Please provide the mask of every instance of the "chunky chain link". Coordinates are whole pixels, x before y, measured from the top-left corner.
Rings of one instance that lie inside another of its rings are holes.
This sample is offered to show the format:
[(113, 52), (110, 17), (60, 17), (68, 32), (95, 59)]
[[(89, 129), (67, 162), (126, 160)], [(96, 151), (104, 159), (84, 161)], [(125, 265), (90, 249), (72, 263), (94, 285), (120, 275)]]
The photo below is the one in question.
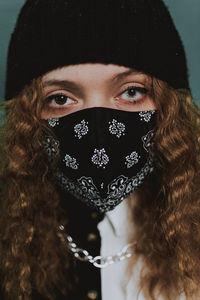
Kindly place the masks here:
[(84, 249), (78, 247), (74, 241), (73, 241), (72, 237), (66, 234), (64, 234), (64, 226), (60, 224), (59, 228), (60, 232), (58, 232), (58, 235), (61, 239), (63, 243), (64, 242), (68, 244), (70, 250), (73, 254), (78, 260), (91, 263), (94, 266), (98, 268), (104, 268), (116, 262), (118, 262), (131, 257), (131, 247), (136, 244), (128, 244), (119, 252), (113, 255), (108, 256), (104, 257), (100, 256), (95, 256), (90, 255), (88, 251)]

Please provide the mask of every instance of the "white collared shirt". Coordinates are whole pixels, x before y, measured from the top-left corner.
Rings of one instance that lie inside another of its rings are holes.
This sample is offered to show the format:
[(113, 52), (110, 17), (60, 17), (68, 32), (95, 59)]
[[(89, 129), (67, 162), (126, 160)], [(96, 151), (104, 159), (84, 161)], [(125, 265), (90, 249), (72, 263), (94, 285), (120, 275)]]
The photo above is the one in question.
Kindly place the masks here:
[[(129, 259), (127, 259), (117, 262), (106, 267), (101, 269), (102, 300), (147, 300), (141, 291), (138, 296), (139, 278), (140, 272), (142, 265), (142, 261), (140, 258), (134, 267), (132, 276), (126, 285), (124, 287), (125, 273), (126, 267)], [(127, 239), (127, 235), (128, 229), (126, 201), (122, 201), (115, 209), (106, 213), (104, 219), (98, 224), (98, 228), (100, 233), (101, 239), (101, 249), (100, 254), (102, 257), (115, 254), (121, 251), (126, 244), (128, 243)], [(183, 300), (186, 298), (180, 295), (179, 300)], [(157, 299), (160, 300), (164, 300), (160, 295)]]

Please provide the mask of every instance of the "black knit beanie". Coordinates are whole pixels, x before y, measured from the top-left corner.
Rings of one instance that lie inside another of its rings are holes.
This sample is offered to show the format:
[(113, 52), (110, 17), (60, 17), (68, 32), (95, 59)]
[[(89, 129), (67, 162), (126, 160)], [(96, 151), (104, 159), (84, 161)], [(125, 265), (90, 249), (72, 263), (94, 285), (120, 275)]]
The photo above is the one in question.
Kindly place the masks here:
[(6, 100), (15, 97), (22, 90), (25, 85), (30, 83), (32, 79), (44, 74), (56, 68), (73, 64), (97, 62), (95, 63), (114, 64), (130, 67), (165, 81), (175, 88), (189, 88), (186, 59), (184, 49), (179, 35), (168, 11), (162, 0), (27, 0), (19, 15), (17, 23), (11, 38), (8, 54), (6, 86)]

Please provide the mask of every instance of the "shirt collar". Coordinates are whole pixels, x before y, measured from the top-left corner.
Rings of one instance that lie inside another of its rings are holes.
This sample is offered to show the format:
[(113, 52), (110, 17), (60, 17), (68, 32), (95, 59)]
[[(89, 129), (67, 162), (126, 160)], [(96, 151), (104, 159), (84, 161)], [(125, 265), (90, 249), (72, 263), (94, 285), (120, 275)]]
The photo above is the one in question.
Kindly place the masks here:
[(105, 215), (105, 216), (108, 220), (116, 236), (123, 236), (127, 235), (127, 205), (125, 200), (119, 204), (112, 210), (107, 212)]

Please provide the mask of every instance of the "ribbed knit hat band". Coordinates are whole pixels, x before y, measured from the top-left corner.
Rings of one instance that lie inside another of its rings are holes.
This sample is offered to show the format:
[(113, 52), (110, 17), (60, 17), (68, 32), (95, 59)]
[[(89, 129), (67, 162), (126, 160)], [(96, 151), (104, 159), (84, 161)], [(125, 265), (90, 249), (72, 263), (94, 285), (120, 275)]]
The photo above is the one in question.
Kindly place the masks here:
[(27, 0), (21, 11), (9, 46), (7, 69), (6, 92), (6, 99), (14, 97), (22, 90), (25, 85), (30, 83), (32, 79), (42, 75), (56, 68), (74, 64), (94, 62), (98, 63), (123, 65), (138, 70), (165, 81), (175, 88), (189, 88), (186, 60), (184, 49), (181, 40), (170, 15), (166, 7), (161, 0), (62, 0)]

